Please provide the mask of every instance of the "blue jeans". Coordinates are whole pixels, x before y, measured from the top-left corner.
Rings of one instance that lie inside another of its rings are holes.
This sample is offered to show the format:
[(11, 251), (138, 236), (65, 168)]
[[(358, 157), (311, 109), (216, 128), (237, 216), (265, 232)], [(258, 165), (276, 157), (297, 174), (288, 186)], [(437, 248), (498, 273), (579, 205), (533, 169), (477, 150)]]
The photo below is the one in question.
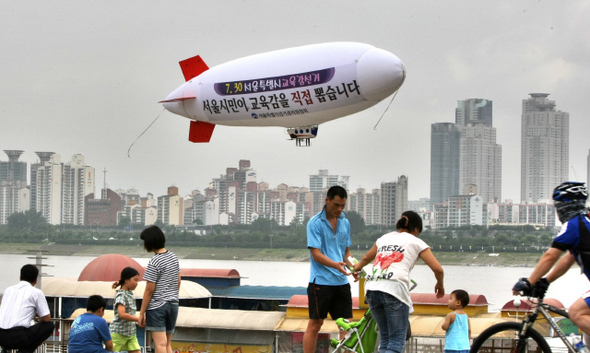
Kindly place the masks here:
[(409, 307), (394, 296), (380, 291), (367, 291), (366, 298), (370, 307), (371, 312), (379, 328), (381, 339), (379, 350), (380, 353), (402, 353), (405, 345), (409, 314)]

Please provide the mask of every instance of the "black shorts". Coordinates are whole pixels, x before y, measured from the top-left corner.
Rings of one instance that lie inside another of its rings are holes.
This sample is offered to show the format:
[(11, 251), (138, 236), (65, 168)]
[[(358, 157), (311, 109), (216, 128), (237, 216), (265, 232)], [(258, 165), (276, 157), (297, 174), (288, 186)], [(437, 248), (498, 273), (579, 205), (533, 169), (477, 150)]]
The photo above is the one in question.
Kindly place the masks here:
[(352, 312), (352, 305), (351, 286), (348, 284), (338, 286), (320, 285), (313, 283), (309, 283), (307, 291), (308, 297), (309, 315), (310, 319), (326, 319), (328, 312), (332, 319), (344, 318), (349, 319), (353, 317)]

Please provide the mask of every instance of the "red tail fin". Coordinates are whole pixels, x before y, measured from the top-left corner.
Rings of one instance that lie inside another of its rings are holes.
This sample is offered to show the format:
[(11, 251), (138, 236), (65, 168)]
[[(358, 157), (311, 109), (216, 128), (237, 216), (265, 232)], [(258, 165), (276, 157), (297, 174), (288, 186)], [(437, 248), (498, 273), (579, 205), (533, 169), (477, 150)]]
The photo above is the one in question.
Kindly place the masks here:
[(207, 65), (201, 58), (198, 54), (197, 56), (179, 62), (182, 71), (186, 81), (188, 81), (195, 77), (199, 75), (210, 68)]
[(190, 124), (189, 137), (189, 141), (196, 143), (207, 143), (210, 141), (213, 131), (215, 127), (215, 124), (213, 124), (201, 121), (191, 121)]

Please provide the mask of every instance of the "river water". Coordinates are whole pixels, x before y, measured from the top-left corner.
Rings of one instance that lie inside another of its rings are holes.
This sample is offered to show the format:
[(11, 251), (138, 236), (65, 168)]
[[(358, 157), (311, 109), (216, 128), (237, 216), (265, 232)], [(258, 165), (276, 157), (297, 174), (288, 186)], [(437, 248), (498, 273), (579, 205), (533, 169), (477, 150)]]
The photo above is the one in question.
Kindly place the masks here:
[[(445, 289), (448, 293), (455, 289), (463, 289), (472, 294), (480, 294), (485, 296), (490, 304), (490, 311), (499, 311), (503, 305), (514, 298), (511, 293), (511, 287), (521, 277), (527, 277), (534, 269), (530, 267), (494, 267), (472, 266), (444, 266), (445, 274)], [(281, 286), (306, 287), (309, 280), (309, 262), (274, 262), (268, 261), (214, 260), (180, 259), (181, 268), (198, 268), (235, 269), (241, 274), (241, 285)], [(576, 265), (561, 278), (549, 287), (547, 297), (559, 299), (567, 308), (584, 292), (590, 289), (590, 283), (581, 273)], [(54, 277), (72, 277), (77, 278), (85, 266), (96, 257), (88, 256), (49, 256), (43, 262), (50, 266), (44, 267), (43, 272)], [(26, 263), (35, 263), (35, 259), (29, 259), (27, 255), (0, 254), (0, 292), (4, 291), (7, 287), (17, 283), (19, 279), (19, 270)], [(433, 292), (435, 281), (434, 275), (426, 265), (416, 265), (411, 274), (413, 279), (418, 282), (418, 286), (414, 291), (420, 293), (429, 293)], [(150, 258), (134, 258), (140, 264), (145, 267)], [(351, 283), (354, 296), (358, 296), (358, 283)]]

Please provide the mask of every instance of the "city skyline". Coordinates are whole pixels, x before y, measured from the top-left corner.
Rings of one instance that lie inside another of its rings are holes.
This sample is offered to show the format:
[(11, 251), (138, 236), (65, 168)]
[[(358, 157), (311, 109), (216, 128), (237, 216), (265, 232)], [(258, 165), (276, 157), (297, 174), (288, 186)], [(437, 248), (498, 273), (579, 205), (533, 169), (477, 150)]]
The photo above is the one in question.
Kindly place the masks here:
[[(272, 187), (264, 181), (258, 182), (250, 160), (239, 160), (238, 167), (226, 166), (226, 174), (212, 179), (211, 186), (203, 191), (193, 190), (185, 197), (180, 195), (177, 186), (168, 186), (166, 195), (155, 196), (148, 192), (143, 198), (137, 189), (120, 190), (102, 189), (100, 199), (95, 199), (95, 168), (86, 165), (84, 156), (80, 154), (72, 156), (71, 162), (62, 163), (61, 155), (39, 152), (39, 158), (47, 159), (42, 166), (35, 164), (31, 165), (31, 179), (36, 178), (38, 182), (36, 196), (37, 209), (50, 224), (101, 225), (114, 225), (127, 218), (135, 224), (151, 225), (157, 220), (170, 225), (192, 225), (196, 219), (206, 225), (237, 223), (249, 224), (259, 217), (276, 219), (281, 225), (290, 224), (293, 219), (303, 220), (323, 207), (326, 188), (336, 184), (346, 188), (350, 177), (330, 174), (328, 170), (319, 170), (317, 174), (309, 176), (310, 187), (301, 187), (282, 184)], [(467, 185), (464, 194), (449, 196), (444, 203), (431, 204), (427, 199), (408, 201), (408, 177), (401, 175), (396, 182), (382, 182), (379, 189), (373, 189), (368, 194), (364, 188), (349, 193), (346, 209), (358, 212), (367, 224), (381, 224), (392, 227), (404, 211), (414, 206), (424, 219), (426, 226), (438, 229), (450, 226), (472, 225), (501, 224), (533, 224), (547, 227), (555, 225), (555, 212), (552, 203), (530, 204), (525, 205), (499, 202), (486, 203), (478, 193), (476, 185)], [(13, 213), (27, 210), (31, 203), (28, 199), (29, 190), (26, 186), (27, 163), (18, 160), (23, 150), (4, 150), (9, 158), (8, 162), (0, 162), (0, 224), (6, 223), (6, 217)]]
[[(85, 161), (87, 156), (77, 153), (72, 156), (72, 162), (68, 161), (58, 152), (41, 152), (37, 151), (36, 154), (45, 156), (43, 161), (39, 159), (35, 162), (31, 163), (20, 158), (12, 158), (11, 161), (22, 163), (26, 163), (26, 185), (32, 189), (31, 177), (37, 178), (37, 168), (44, 166), (44, 162), (49, 161), (52, 155), (56, 155), (57, 163), (66, 166), (72, 163), (77, 163), (79, 167), (87, 167), (92, 168), (93, 183), (96, 189), (94, 193), (97, 200), (102, 197), (100, 191), (104, 189), (105, 184), (107, 189), (128, 191), (129, 190), (136, 190), (141, 195), (151, 194), (155, 197), (167, 195), (171, 186), (178, 189), (179, 195), (189, 196), (192, 192), (196, 190), (202, 193), (211, 185), (215, 184), (219, 177), (224, 175), (225, 171), (233, 166), (227, 166), (217, 174), (211, 176), (208, 185), (202, 188), (192, 188), (183, 193), (177, 185), (170, 185), (160, 186), (166, 191), (161, 193), (154, 192), (153, 190), (141, 190), (134, 187), (113, 187), (109, 182), (108, 173), (104, 170), (99, 174), (94, 173), (95, 167), (91, 165), (86, 165)], [(267, 183), (271, 188), (275, 188), (281, 184), (285, 184), (289, 187), (303, 188), (307, 188), (312, 192), (317, 191), (321, 191), (328, 185), (332, 185), (336, 184), (344, 186), (350, 193), (354, 193), (359, 188), (370, 190), (380, 188), (382, 183), (393, 182), (397, 182), (402, 175), (396, 177), (391, 180), (382, 180), (380, 184), (370, 188), (361, 187), (353, 189), (348, 188), (348, 181), (351, 176), (338, 175), (334, 173), (329, 173), (328, 169), (320, 169), (314, 174), (307, 175), (308, 181), (305, 185), (298, 185), (287, 183), (270, 184), (265, 180), (257, 180), (258, 170), (250, 166), (251, 160), (242, 159), (233, 165), (238, 165), (238, 168), (246, 168), (246, 170), (255, 172), (256, 183)], [(22, 155), (23, 150), (3, 150), (5, 154), (11, 155), (15, 152), (20, 152), (18, 156)], [(98, 175), (103, 174), (103, 182), (98, 182)], [(9, 162), (4, 160), (0, 157), (0, 162)], [(104, 181), (105, 176), (107, 180), (106, 185)], [(78, 162), (81, 158), (82, 163)], [(30, 203), (34, 205), (35, 201)]]
[[(492, 127), (493, 112), (492, 111), (492, 101), (484, 98), (470, 98), (472, 99), (458, 100), (457, 102), (458, 108), (455, 109), (455, 123), (441, 122), (433, 123), (432, 128), (430, 146), (431, 151), (430, 158), (430, 164), (434, 163), (436, 159), (441, 158), (443, 165), (443, 167), (448, 168), (450, 164), (462, 164), (457, 162), (444, 161), (449, 158), (449, 151), (444, 152), (440, 149), (444, 146), (439, 144), (443, 141), (450, 142), (448, 135), (454, 132), (446, 130), (451, 126), (457, 126), (455, 133), (459, 135), (456, 143), (461, 143), (461, 125), (469, 124), (468, 128), (462, 128), (471, 135), (473, 134), (472, 129), (484, 127), (491, 130), (494, 136), (491, 141), (493, 149), (494, 142), (496, 138), (495, 128)], [(435, 200), (430, 202), (436, 203), (446, 201), (438, 201), (439, 196), (442, 195), (440, 189), (442, 188), (450, 190), (458, 190), (458, 192), (447, 193), (447, 197), (450, 196), (463, 195), (465, 186), (461, 180), (465, 177), (459, 177), (461, 174), (457, 165), (452, 168), (455, 171), (451, 174), (453, 175), (457, 174), (457, 180), (450, 183), (458, 185), (444, 187), (438, 183), (433, 184), (433, 179), (431, 179), (446, 175), (436, 171), (441, 167), (433, 168), (431, 164), (429, 172), (431, 180), (430, 181), (430, 194), (426, 196), (421, 196), (417, 198), (408, 198), (411, 200), (418, 200), (425, 197), (428, 197), (432, 199), (432, 186), (436, 187), (437, 190)], [(42, 152), (36, 151), (37, 159), (35, 162), (29, 162), (22, 159), (23, 150), (19, 150), (15, 151), (5, 150), (8, 154), (7, 157), (9, 160), (15, 158), (20, 161), (27, 163), (28, 169), (31, 166), (41, 162), (43, 157), (47, 158), (48, 152)], [(540, 99), (544, 102), (551, 105), (555, 111), (555, 101), (547, 100), (549, 94), (541, 93), (530, 93), (531, 98), (522, 100), (524, 107), (529, 105), (536, 100)], [(359, 186), (355, 188), (351, 187), (349, 183), (350, 178), (354, 179), (355, 175), (344, 176), (334, 172), (338, 178), (345, 178), (345, 181), (342, 181), (347, 187), (350, 193), (356, 192), (357, 189), (361, 189), (371, 190), (379, 187), (379, 184), (377, 185), (366, 186), (361, 183), (358, 184)], [(103, 175), (103, 183), (97, 183), (99, 186), (104, 184), (105, 182), (108, 187), (114, 190), (120, 190), (139, 189), (133, 186), (126, 186), (118, 185), (117, 187), (113, 187), (107, 176), (107, 171), (105, 167), (102, 173), (98, 173)], [(314, 185), (314, 181), (308, 179), (308, 182), (300, 185), (291, 183), (287, 180), (280, 182), (275, 185), (286, 184), (291, 187), (305, 187), (310, 188), (311, 191), (315, 191)], [(181, 195), (189, 195), (194, 190), (199, 190), (201, 192), (214, 182), (215, 176), (214, 171), (212, 176), (211, 174), (209, 181), (205, 186), (189, 188), (185, 193), (181, 191)], [(522, 200), (523, 191), (520, 189), (521, 198), (502, 197), (497, 201), (502, 202), (509, 200), (515, 203), (537, 202), (537, 199)], [(496, 144), (496, 149), (499, 148), (500, 156), (494, 158), (499, 159), (499, 163), (503, 164), (501, 148), (501, 145)], [(554, 113), (556, 113), (558, 117), (564, 114), (567, 116), (569, 122), (569, 113), (558, 109)], [(148, 190), (144, 193), (151, 193), (155, 196), (165, 195), (166, 192), (159, 193), (153, 190)], [(379, 183), (388, 182), (394, 182), (399, 176), (404, 175), (403, 173), (388, 180), (384, 179)], [(559, 133), (567, 137), (569, 136), (569, 125), (566, 123), (565, 127), (567, 131)], [(172, 184), (170, 185), (159, 185), (158, 187), (165, 190), (171, 186), (178, 187), (178, 185)], [(476, 135), (485, 136), (488, 132), (478, 132), (474, 129)], [(554, 181), (559, 179), (552, 175), (550, 179), (557, 185), (560, 183)], [(318, 168), (319, 173), (328, 173), (327, 169)], [(531, 162), (521, 165), (521, 169), (529, 165), (536, 164)], [(458, 158), (465, 153), (457, 153), (455, 150), (456, 156), (452, 158)], [(582, 177), (575, 180), (587, 182), (586, 178)], [(11, 152), (18, 152), (18, 156), (11, 156)], [(267, 182), (269, 185), (273, 185), (266, 180), (260, 180), (257, 182)], [(568, 147), (570, 141), (565, 141), (564, 146)], [(563, 171), (557, 174), (560, 175), (567, 174), (567, 172)], [(525, 135), (523, 133), (523, 140), (520, 144), (525, 145), (524, 138)], [(587, 164), (588, 173), (590, 177), (590, 166)], [(435, 128), (438, 137), (434, 140), (435, 132)], [(493, 182), (493, 177), (488, 176), (487, 178)], [(475, 151), (473, 146), (470, 146), (469, 150)], [(521, 124), (525, 126), (524, 116)], [(469, 112), (473, 112), (474, 116), (469, 116)], [(223, 169), (217, 174), (219, 175), (223, 174)], [(478, 194), (484, 196), (478, 188)], [(27, 171), (27, 179), (29, 175), (34, 176)], [(521, 174), (519, 179), (524, 180), (523, 176)], [(523, 108), (523, 116), (527, 113)], [(589, 153), (588, 162), (590, 165), (590, 155)], [(476, 174), (471, 174), (472, 179)], [(483, 105), (477, 108), (477, 104)], [(570, 154), (566, 151), (566, 157)], [(240, 161), (244, 161), (247, 159), (240, 159)], [(547, 199), (545, 196), (540, 199)], [(482, 143), (476, 143), (475, 146)], [(459, 146), (453, 147), (459, 149)], [(32, 181), (27, 180), (29, 184)], [(469, 163), (474, 165), (477, 163)], [(501, 165), (499, 169), (503, 169)], [(310, 178), (313, 174), (309, 174)], [(55, 153), (60, 155), (60, 153)], [(254, 167), (253, 169), (257, 171)], [(523, 181), (521, 181), (522, 186)]]
[[(325, 168), (338, 175), (350, 175), (350, 190), (377, 188), (382, 181), (394, 181), (400, 174), (409, 177), (409, 200), (430, 196), (429, 156), (431, 123), (454, 121), (457, 101), (480, 97), (493, 101), (497, 144), (502, 146), (502, 199), (520, 200), (521, 103), (531, 92), (550, 93), (549, 99), (557, 102), (560, 110), (570, 113), (570, 147), (568, 179), (586, 180), (590, 118), (585, 95), (590, 89), (590, 53), (585, 34), (590, 32), (590, 4), (578, 1), (555, 2), (526, 0), (522, 2), (467, 3), (458, 1), (416, 3), (378, 1), (363, 5), (363, 11), (349, 11), (359, 3), (348, 1), (299, 2), (295, 8), (269, 1), (228, 3), (207, 0), (195, 3), (173, 1), (165, 3), (107, 2), (87, 4), (10, 3), (0, 15), (0, 26), (7, 35), (2, 37), (0, 133), (1, 149), (26, 151), (21, 158), (30, 164), (36, 161), (35, 151), (56, 151), (66, 158), (80, 152), (99, 173), (106, 167), (111, 188), (134, 188), (164, 195), (166, 186), (175, 185), (181, 190), (203, 189), (213, 176), (242, 158), (254, 161), (260, 179), (272, 184), (307, 185), (307, 176)], [(157, 102), (184, 81), (177, 62), (198, 54), (212, 67), (252, 54), (316, 43), (346, 41), (366, 43), (395, 54), (406, 64), (407, 79), (391, 104), (389, 98), (369, 110), (321, 125), (311, 147), (297, 148), (281, 128), (243, 128), (219, 126), (209, 144), (193, 144), (187, 141), (188, 120), (165, 112)], [(138, 137), (161, 114), (145, 135)], [(98, 175), (97, 185), (102, 185), (102, 175)]]

